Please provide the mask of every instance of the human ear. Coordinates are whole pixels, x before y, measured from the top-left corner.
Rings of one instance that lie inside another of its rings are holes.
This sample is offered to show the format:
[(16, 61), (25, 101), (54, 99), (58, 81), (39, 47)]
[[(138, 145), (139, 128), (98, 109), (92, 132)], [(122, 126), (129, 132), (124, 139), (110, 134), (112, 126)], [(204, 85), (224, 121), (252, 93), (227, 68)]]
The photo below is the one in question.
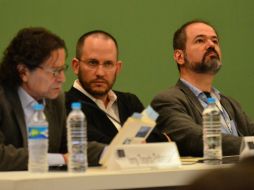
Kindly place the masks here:
[(17, 67), (18, 72), (20, 77), (23, 82), (27, 82), (28, 81), (29, 71), (27, 67), (23, 64), (18, 64)]
[(77, 58), (73, 58), (72, 60), (72, 64), (71, 64), (73, 72), (77, 75), (78, 75), (80, 64), (79, 65), (79, 60)]
[(123, 62), (119, 60), (118, 62), (117, 60), (116, 67), (116, 73), (119, 74), (122, 68)]
[(183, 65), (185, 63), (184, 54), (183, 50), (177, 49), (174, 51), (174, 60), (178, 63), (176, 64)]

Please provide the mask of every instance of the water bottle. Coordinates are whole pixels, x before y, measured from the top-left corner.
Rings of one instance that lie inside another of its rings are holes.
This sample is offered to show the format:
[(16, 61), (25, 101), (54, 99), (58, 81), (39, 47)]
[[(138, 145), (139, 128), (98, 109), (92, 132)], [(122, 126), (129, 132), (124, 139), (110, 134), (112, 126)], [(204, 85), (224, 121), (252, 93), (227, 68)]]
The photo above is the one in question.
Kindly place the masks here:
[(29, 154), (28, 165), (28, 171), (30, 172), (43, 173), (48, 171), (48, 155), (47, 157), (48, 149), (48, 123), (46, 119), (45, 115), (43, 111), (45, 107), (41, 104), (36, 104), (33, 106), (34, 112), (34, 114), (33, 114), (31, 119), (28, 124), (28, 150)]
[(217, 107), (214, 98), (208, 98), (208, 105), (204, 110), (202, 114), (203, 120), (203, 143), (204, 147), (203, 151), (204, 161), (207, 164), (213, 164), (211, 165), (217, 164), (221, 164), (222, 160), (222, 146), (221, 125), (221, 120), (220, 111)]
[(81, 105), (79, 102), (75, 102), (71, 104), (72, 110), (69, 114), (67, 118), (67, 125), (68, 151), (69, 155), (68, 162), (68, 171), (71, 172), (85, 172), (87, 168), (87, 123), (86, 118), (84, 114), (81, 110)]

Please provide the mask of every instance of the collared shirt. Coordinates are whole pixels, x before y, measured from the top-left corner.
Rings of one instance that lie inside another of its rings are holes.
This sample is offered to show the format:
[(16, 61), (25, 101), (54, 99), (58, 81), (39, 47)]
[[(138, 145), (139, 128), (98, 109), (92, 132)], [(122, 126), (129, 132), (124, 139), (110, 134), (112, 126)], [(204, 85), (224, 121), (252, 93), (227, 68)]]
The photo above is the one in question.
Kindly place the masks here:
[(108, 96), (109, 102), (105, 108), (105, 106), (102, 100), (94, 98), (91, 94), (90, 94), (82, 87), (77, 78), (77, 80), (74, 81), (73, 87), (81, 92), (89, 98), (102, 110), (114, 118), (116, 118), (114, 119), (120, 122), (118, 122), (114, 121), (111, 117), (107, 116), (109, 118), (116, 128), (118, 130), (121, 128), (119, 114), (119, 110), (117, 104), (117, 97), (115, 93), (111, 90), (108, 92)]
[[(221, 114), (222, 132), (222, 133), (226, 134), (230, 134), (235, 136), (239, 136), (238, 135), (236, 128), (235, 123), (232, 119), (231, 121), (230, 118), (227, 112), (221, 104), (220, 101), (221, 98), (220, 93), (217, 89), (213, 87), (211, 93), (211, 98), (212, 96), (215, 100), (217, 108), (220, 110)], [(206, 108), (208, 104), (207, 101), (207, 97), (204, 92), (203, 92), (197, 88), (187, 81), (181, 78), (180, 80), (194, 93), (203, 107), (204, 108)]]
[[(24, 112), (26, 127), (27, 127), (29, 123), (34, 112), (33, 105), (37, 103), (38, 103), (35, 99), (28, 94), (22, 87), (19, 87), (18, 90), (19, 99), (20, 99), (22, 107)], [(63, 156), (60, 154), (56, 154), (48, 153), (48, 162), (49, 166), (60, 165), (64, 165), (65, 163)], [(46, 103), (44, 99), (43, 100), (43, 104), (45, 105)]]
[(18, 94), (21, 102), (25, 117), (25, 122), (27, 127), (29, 123), (34, 112), (33, 107), (36, 103), (38, 103), (35, 99), (28, 94), (22, 87), (19, 87), (18, 90)]

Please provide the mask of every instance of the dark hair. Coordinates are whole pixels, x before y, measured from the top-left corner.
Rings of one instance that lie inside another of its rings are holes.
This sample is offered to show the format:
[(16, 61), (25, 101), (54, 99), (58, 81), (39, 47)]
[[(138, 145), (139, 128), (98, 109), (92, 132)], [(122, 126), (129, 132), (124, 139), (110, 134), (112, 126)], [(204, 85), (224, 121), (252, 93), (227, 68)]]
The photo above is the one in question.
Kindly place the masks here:
[(9, 84), (15, 87), (19, 86), (22, 82), (17, 66), (21, 64), (25, 65), (31, 71), (35, 69), (39, 66), (46, 60), (50, 57), (52, 51), (63, 48), (67, 51), (65, 43), (61, 38), (44, 28), (38, 27), (31, 27), (25, 28), (20, 30), (17, 34), (12, 40), (4, 52), (0, 67), (0, 79), (2, 84)]
[(217, 35), (218, 35), (215, 29), (211, 24), (206, 21), (200, 20), (191, 20), (193, 21), (189, 21), (185, 23), (178, 29), (176, 31), (174, 34), (173, 41), (173, 48), (174, 50), (178, 49), (183, 50), (185, 49), (186, 41), (186, 29), (189, 25), (197, 23), (202, 23), (207, 25), (213, 28)]
[[(186, 39), (187, 41), (186, 32), (186, 28), (190, 25), (197, 23), (202, 23), (207, 25), (213, 28), (217, 35), (218, 35), (215, 29), (211, 24), (206, 21), (202, 20), (192, 20), (190, 21), (189, 21), (185, 23), (178, 29), (176, 31), (174, 34), (173, 39), (173, 49), (176, 50), (176, 49), (185, 50), (186, 46)], [(180, 71), (180, 67), (178, 63), (177, 66), (179, 71)]]
[(76, 58), (80, 59), (82, 53), (82, 49), (84, 44), (85, 39), (90, 36), (95, 35), (101, 35), (105, 37), (106, 38), (113, 40), (113, 41), (115, 44), (117, 51), (117, 58), (119, 53), (118, 44), (115, 38), (110, 34), (109, 33), (102, 30), (94, 30), (89, 32), (88, 32), (82, 35), (78, 40), (76, 46)]

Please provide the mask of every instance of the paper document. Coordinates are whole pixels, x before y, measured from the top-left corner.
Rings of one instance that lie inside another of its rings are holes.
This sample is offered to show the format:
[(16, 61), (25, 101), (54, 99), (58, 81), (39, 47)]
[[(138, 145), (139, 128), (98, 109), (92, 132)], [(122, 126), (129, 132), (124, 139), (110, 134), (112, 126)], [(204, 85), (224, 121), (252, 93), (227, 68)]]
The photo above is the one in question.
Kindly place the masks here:
[(109, 158), (112, 152), (115, 148), (116, 146), (121, 145), (130, 144), (134, 144), (145, 143), (146, 138), (147, 138), (153, 129), (156, 123), (155, 120), (157, 119), (158, 115), (152, 108), (153, 107), (148, 106), (142, 113), (135, 113), (130, 117), (127, 120), (112, 141), (107, 150), (102, 157), (100, 161), (100, 164), (105, 165)]

